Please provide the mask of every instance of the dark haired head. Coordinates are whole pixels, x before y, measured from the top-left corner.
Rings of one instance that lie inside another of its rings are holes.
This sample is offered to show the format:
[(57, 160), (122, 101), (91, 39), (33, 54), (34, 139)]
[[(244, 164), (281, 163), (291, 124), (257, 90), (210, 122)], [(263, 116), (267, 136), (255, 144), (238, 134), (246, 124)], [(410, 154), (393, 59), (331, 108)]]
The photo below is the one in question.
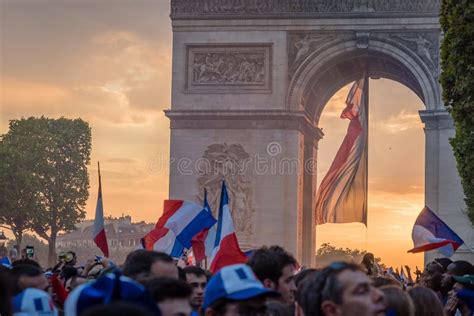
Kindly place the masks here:
[[(13, 288), (13, 295), (20, 293), (24, 288), (29, 287), (30, 283), (29, 281), (33, 281), (34, 284), (38, 283), (38, 285), (43, 285), (46, 287), (47, 283), (46, 278), (44, 274), (42, 269), (34, 265), (28, 264), (23, 264), (21, 265), (16, 265), (10, 270), (11, 284)], [(43, 290), (44, 288), (37, 287)]]
[(133, 278), (141, 274), (150, 273), (152, 266), (155, 262), (159, 261), (167, 263), (173, 263), (173, 259), (167, 254), (159, 252), (144, 250), (140, 249), (132, 252), (127, 256), (125, 263), (123, 267), (123, 274)]
[(295, 283), (297, 287), (308, 277), (309, 277), (319, 272), (317, 269), (309, 268), (311, 269), (306, 269), (298, 273), (295, 277)]
[(30, 265), (35, 266), (39, 268), (41, 268), (40, 264), (34, 260), (26, 258), (24, 259), (15, 260), (12, 264), (12, 267), (14, 267), (18, 265)]
[(447, 268), (453, 261), (451, 259), (447, 258), (437, 258), (433, 260), (435, 261), (433, 262), (437, 263), (442, 266), (445, 272), (446, 272)]
[(174, 278), (162, 277), (159, 277), (148, 280), (143, 285), (147, 288), (151, 295), (153, 300), (157, 303), (161, 302), (168, 299), (185, 299), (191, 296), (192, 291), (189, 285), (185, 282)]
[(184, 271), (185, 275), (190, 274), (197, 276), (197, 277), (204, 276), (207, 278), (207, 276), (206, 272), (202, 268), (195, 266), (188, 266), (184, 268), (183, 269), (183, 273)]
[(448, 267), (448, 273), (451, 275), (457, 276), (461, 276), (469, 274), (474, 274), (473, 267), (471, 263), (467, 261), (461, 260), (457, 261), (455, 261), (451, 263)]
[(329, 300), (337, 304), (341, 304), (343, 291), (344, 289), (338, 280), (337, 277), (340, 273), (347, 270), (364, 272), (363, 271), (360, 266), (350, 263), (340, 262), (336, 262), (305, 279), (298, 288), (297, 295), (297, 301), (300, 307), (302, 308), (305, 315), (322, 316), (323, 314), (321, 307), (322, 301)]
[(251, 267), (258, 279), (263, 283), (266, 278), (278, 284), (278, 280), (282, 275), (283, 270), (286, 266), (290, 265), (294, 266), (296, 262), (292, 255), (287, 252), (282, 248), (278, 246), (272, 246), (268, 248), (264, 247), (260, 248), (255, 251), (250, 258), (247, 263)]

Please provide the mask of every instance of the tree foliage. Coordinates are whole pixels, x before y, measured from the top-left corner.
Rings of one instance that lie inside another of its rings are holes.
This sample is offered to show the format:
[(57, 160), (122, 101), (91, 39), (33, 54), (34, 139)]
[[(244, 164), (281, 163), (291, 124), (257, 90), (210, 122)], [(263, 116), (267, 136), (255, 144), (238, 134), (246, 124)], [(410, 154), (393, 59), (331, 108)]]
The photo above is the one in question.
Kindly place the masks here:
[[(356, 249), (346, 248), (345, 249), (341, 247), (337, 248), (329, 243), (323, 243), (318, 249), (316, 255), (316, 263), (318, 267), (323, 267), (327, 266), (336, 261), (353, 262), (357, 263), (357, 264), (361, 263), (363, 257), (368, 251)], [(381, 265), (381, 258), (375, 258), (376, 262)]]
[[(10, 121), (9, 132), (2, 136), (2, 140), (12, 148), (16, 148), (18, 156), (27, 157), (28, 164), (22, 165), (16, 165), (14, 159), (9, 167), (10, 169), (18, 168), (35, 181), (38, 192), (35, 196), (35, 204), (34, 215), (30, 217), (29, 227), (48, 243), (49, 250), (48, 261), (52, 265), (56, 259), (55, 245), (58, 232), (73, 230), (78, 222), (85, 217), (85, 205), (88, 197), (89, 181), (87, 166), (90, 162), (91, 140), (91, 133), (89, 125), (81, 119), (72, 120), (63, 118), (58, 119), (40, 118), (32, 118)], [(19, 208), (15, 211), (23, 213), (31, 212), (31, 209)]]
[(468, 210), (468, 215), (472, 223), (474, 223), (474, 2), (470, 0), (442, 0), (440, 21), (444, 34), (444, 38), (441, 49), (442, 74), (440, 78), (443, 90), (443, 97), (445, 105), (452, 116), (455, 124), (456, 136), (450, 140), (453, 149), (465, 196), (465, 200)]

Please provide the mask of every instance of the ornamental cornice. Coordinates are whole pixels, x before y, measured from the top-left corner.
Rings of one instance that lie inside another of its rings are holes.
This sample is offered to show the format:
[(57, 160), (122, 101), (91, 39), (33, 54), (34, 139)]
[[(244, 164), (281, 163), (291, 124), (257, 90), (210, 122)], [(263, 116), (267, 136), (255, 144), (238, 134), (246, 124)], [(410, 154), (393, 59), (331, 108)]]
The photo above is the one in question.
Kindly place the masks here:
[(219, 19), (223, 18), (228, 19), (265, 19), (269, 18), (284, 19), (346, 16), (350, 15), (357, 16), (382, 16), (389, 15), (412, 16), (438, 16), (440, 8), (440, 0), (171, 0), (171, 18), (175, 20), (184, 19)]

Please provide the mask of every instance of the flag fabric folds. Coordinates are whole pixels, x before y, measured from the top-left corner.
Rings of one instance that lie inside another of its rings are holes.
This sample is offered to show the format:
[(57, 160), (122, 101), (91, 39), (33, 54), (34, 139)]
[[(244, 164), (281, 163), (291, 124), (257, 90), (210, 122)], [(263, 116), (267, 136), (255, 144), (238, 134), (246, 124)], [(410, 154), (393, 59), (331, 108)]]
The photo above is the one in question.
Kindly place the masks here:
[(447, 257), (453, 256), (454, 252), (465, 242), (445, 223), (427, 206), (425, 206), (417, 218), (412, 231), (412, 237), (414, 245), (414, 248), (408, 251), (412, 253), (424, 252), (436, 249), (442, 254)]
[[(216, 226), (214, 225), (211, 226), (213, 227), (204, 229), (200, 232), (194, 236), (191, 242), (195, 261), (200, 262), (206, 258), (206, 249), (210, 258), (210, 253), (214, 247), (209, 246), (209, 241), (206, 248), (206, 239), (210, 236), (209, 240), (215, 239), (215, 228), (209, 236), (209, 230)], [(212, 212), (207, 200), (207, 191), (205, 188), (204, 193), (204, 198), (203, 207), (212, 217)], [(218, 221), (214, 219), (215, 223)]]
[(244, 263), (248, 260), (245, 255), (241, 250), (238, 244), (237, 236), (236, 236), (230, 211), (228, 195), (225, 183), (223, 181), (221, 192), (218, 221), (217, 224), (215, 241), (210, 262), (210, 271), (214, 273), (226, 266), (239, 263)]
[(93, 228), (93, 239), (95, 243), (98, 247), (103, 253), (105, 257), (109, 257), (109, 252), (106, 234), (104, 224), (103, 200), (102, 199), (101, 179), (100, 170), (100, 164), (98, 163), (99, 186), (95, 217)]
[(199, 205), (193, 202), (180, 200), (164, 200), (164, 210), (163, 214), (159, 219), (153, 230), (142, 239), (142, 243), (145, 249), (160, 251), (170, 254), (172, 257), (177, 258), (181, 257), (184, 248), (191, 248), (191, 241), (194, 236), (201, 231), (214, 225), (216, 221), (208, 211)]
[(341, 118), (350, 120), (349, 126), (345, 137), (327, 173), (320, 184), (317, 194), (315, 209), (315, 216), (316, 224), (360, 222), (367, 225), (367, 194), (368, 130), (368, 112), (365, 88), (367, 81), (365, 74), (364, 77), (353, 84), (346, 100), (346, 107), (341, 114)]

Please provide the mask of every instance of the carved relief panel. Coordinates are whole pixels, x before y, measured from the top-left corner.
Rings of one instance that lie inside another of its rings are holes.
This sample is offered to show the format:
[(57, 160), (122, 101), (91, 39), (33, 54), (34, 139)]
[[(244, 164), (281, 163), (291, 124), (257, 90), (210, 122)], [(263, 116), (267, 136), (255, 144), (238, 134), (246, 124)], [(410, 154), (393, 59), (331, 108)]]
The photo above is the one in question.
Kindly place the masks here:
[(216, 143), (208, 146), (199, 162), (197, 162), (198, 168), (200, 175), (198, 179), (199, 195), (199, 200), (203, 201), (204, 188), (206, 188), (208, 193), (208, 201), (215, 217), (217, 218), (220, 198), (221, 185), (223, 180), (226, 181), (229, 198), (229, 206), (234, 223), (234, 227), (238, 235), (241, 247), (245, 249), (251, 246), (252, 236), (253, 231), (252, 220), (253, 214), (255, 210), (252, 198), (252, 177), (250, 165), (250, 156), (245, 150), (241, 144)]
[(225, 44), (223, 45), (190, 45), (186, 46), (187, 58), (185, 88), (185, 92), (192, 93), (271, 93), (272, 81), (272, 48), (271, 44)]

